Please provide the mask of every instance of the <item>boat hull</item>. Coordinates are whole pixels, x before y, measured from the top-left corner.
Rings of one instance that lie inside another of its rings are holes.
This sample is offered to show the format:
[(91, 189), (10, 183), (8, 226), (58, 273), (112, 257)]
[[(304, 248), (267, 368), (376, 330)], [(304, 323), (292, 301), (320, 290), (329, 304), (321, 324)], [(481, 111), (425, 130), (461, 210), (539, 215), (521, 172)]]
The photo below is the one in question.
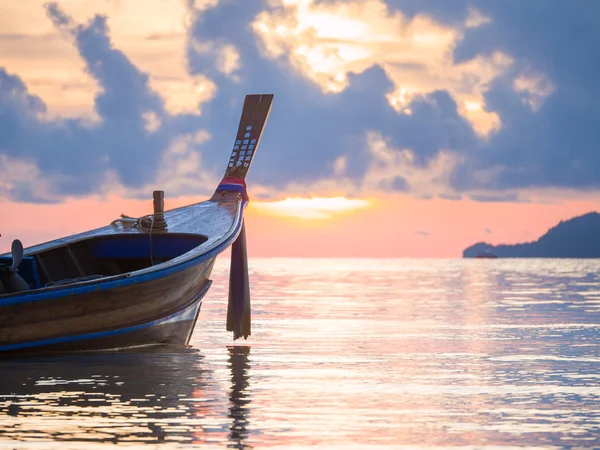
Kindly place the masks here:
[(177, 273), (143, 282), (106, 290), (91, 291), (80, 295), (70, 296), (66, 295), (34, 302), (26, 302), (5, 306), (0, 309), (0, 355), (27, 352), (106, 350), (140, 346), (167, 344), (187, 344), (193, 331), (202, 302), (211, 284), (209, 277), (216, 259), (212, 258)]
[(167, 317), (135, 326), (87, 334), (60, 337), (43, 340), (24, 342), (0, 347), (0, 357), (18, 354), (35, 353), (70, 352), (99, 351), (108, 350), (112, 351), (161, 345), (186, 345), (189, 341), (193, 332), (202, 304), (202, 299), (200, 298), (180, 311)]

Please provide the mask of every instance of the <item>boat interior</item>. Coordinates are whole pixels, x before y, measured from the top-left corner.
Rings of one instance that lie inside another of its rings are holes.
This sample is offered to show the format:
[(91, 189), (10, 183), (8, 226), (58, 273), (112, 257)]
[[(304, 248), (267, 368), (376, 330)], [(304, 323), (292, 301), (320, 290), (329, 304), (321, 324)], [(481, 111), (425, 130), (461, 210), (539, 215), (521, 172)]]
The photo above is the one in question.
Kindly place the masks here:
[[(208, 241), (206, 236), (195, 234), (169, 233), (152, 235), (132, 233), (126, 234), (100, 235), (69, 243), (62, 242), (39, 252), (29, 252), (18, 264), (18, 273), (30, 290), (69, 284), (123, 274), (147, 268), (175, 258)], [(12, 256), (0, 256), (0, 265), (6, 267), (12, 265)], [(5, 287), (0, 286), (0, 295), (15, 293)], [(17, 291), (28, 290), (24, 286)]]

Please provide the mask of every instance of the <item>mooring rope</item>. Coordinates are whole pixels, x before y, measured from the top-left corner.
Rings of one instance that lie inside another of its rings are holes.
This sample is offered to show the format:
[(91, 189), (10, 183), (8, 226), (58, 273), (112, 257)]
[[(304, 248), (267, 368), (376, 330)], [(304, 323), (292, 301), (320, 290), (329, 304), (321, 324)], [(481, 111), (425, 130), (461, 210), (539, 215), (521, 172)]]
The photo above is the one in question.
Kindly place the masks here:
[(120, 218), (112, 221), (111, 225), (115, 226), (119, 223), (122, 223), (124, 228), (127, 224), (131, 227), (138, 227), (142, 230), (148, 232), (150, 248), (150, 253), (149, 251), (151, 267), (154, 265), (153, 256), (153, 250), (152, 233), (154, 230), (159, 231), (165, 230), (167, 226), (164, 216), (164, 212), (156, 213), (136, 218), (122, 214)]

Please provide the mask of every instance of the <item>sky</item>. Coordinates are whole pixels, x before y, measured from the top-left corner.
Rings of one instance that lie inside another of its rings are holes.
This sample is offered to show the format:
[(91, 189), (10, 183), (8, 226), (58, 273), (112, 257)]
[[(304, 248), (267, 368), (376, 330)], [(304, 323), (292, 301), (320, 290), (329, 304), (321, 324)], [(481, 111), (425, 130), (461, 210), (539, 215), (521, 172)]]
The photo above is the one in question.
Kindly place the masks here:
[(69, 0), (0, 1), (0, 252), (9, 249), (11, 240), (19, 237), (26, 246), (104, 225), (123, 213), (136, 216), (152, 212), (152, 189), (164, 189), (167, 209), (208, 198), (222, 177), (237, 128), (244, 96), (249, 93), (274, 93), (274, 104), (248, 179), (251, 202), (246, 214), (249, 256), (460, 257), (464, 248), (476, 242), (513, 243), (533, 240), (561, 220), (596, 210), (600, 194), (600, 113), (596, 55), (600, 50), (600, 29), (596, 25), (600, 2), (544, 0), (343, 0)]

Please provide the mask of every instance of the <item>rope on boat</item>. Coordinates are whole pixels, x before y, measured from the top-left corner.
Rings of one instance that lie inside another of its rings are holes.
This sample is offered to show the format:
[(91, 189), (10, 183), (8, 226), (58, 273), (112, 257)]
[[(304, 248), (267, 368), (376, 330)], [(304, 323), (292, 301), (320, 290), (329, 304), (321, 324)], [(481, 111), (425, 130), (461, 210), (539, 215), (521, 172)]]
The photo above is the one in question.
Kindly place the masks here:
[(164, 213), (156, 213), (137, 218), (121, 214), (120, 218), (116, 219), (111, 222), (111, 225), (116, 226), (120, 222), (124, 228), (130, 228), (137, 227), (144, 231), (152, 232), (153, 231), (161, 231), (166, 229), (167, 225), (164, 217)]
[[(154, 265), (153, 258), (153, 251), (152, 234), (152, 230), (154, 226), (154, 220), (155, 218), (153, 214), (152, 216), (152, 220), (150, 225), (149, 234), (149, 248), (150, 262), (152, 267)], [(163, 216), (163, 220), (164, 222), (164, 218)]]
[(154, 266), (153, 254), (152, 231), (162, 231), (166, 229), (167, 225), (164, 216), (164, 212), (154, 212), (156, 213), (136, 218), (121, 214), (121, 218), (112, 221), (111, 225), (115, 226), (119, 223), (122, 223), (123, 228), (130, 227), (138, 227), (143, 231), (148, 231), (150, 248), (149, 253), (151, 266)]

